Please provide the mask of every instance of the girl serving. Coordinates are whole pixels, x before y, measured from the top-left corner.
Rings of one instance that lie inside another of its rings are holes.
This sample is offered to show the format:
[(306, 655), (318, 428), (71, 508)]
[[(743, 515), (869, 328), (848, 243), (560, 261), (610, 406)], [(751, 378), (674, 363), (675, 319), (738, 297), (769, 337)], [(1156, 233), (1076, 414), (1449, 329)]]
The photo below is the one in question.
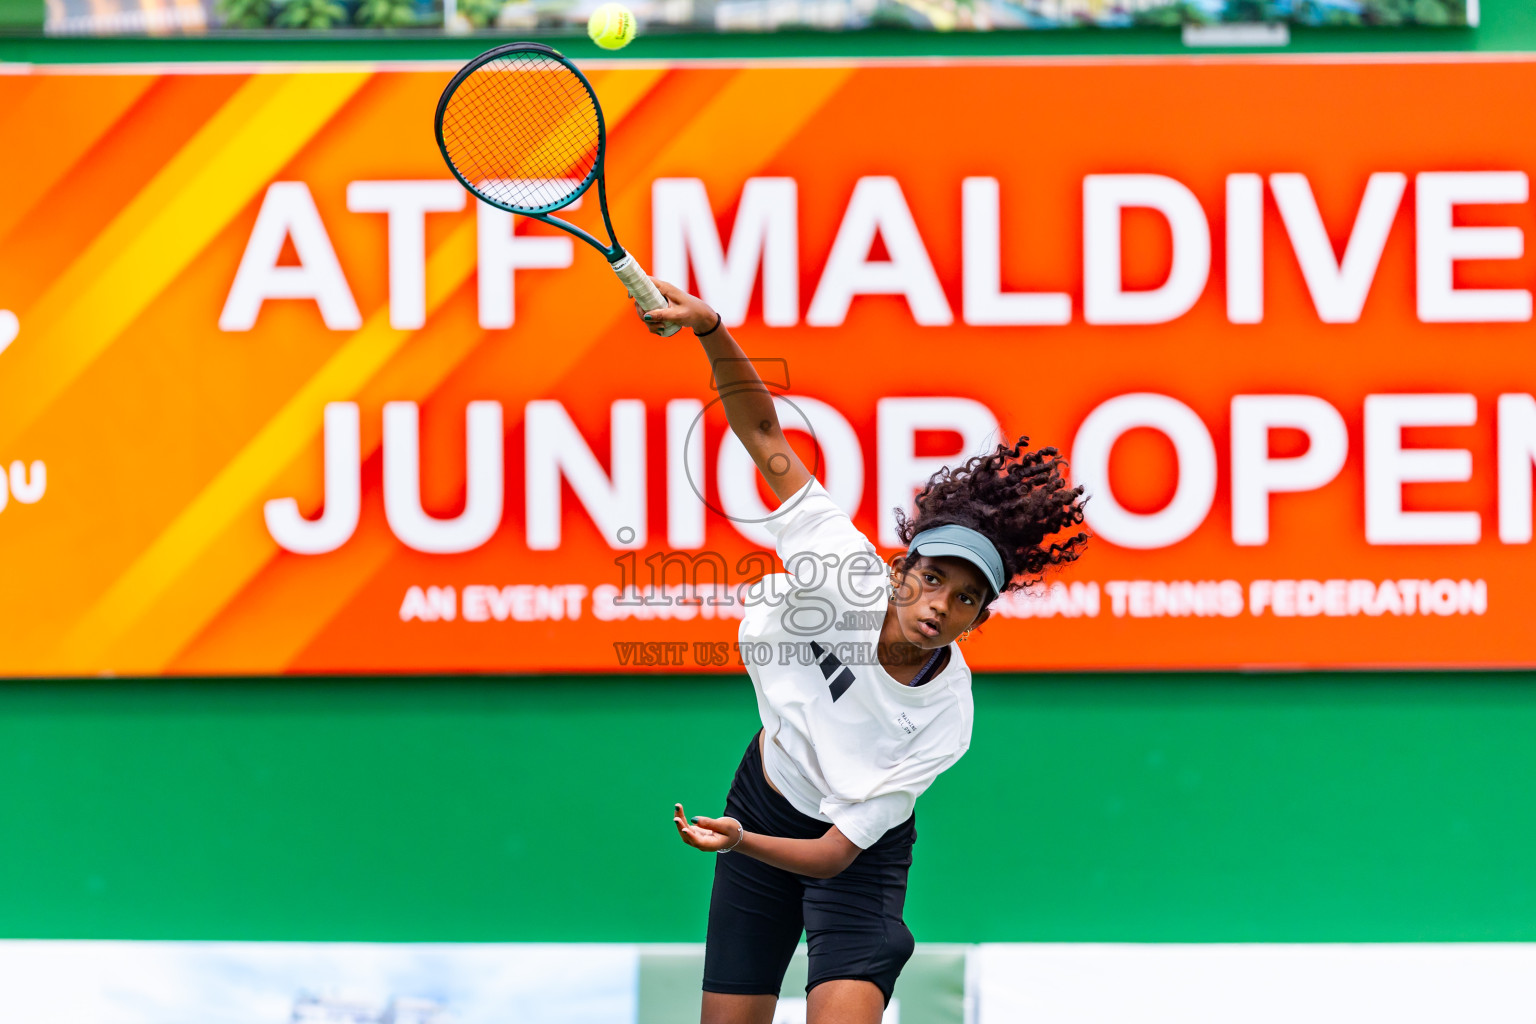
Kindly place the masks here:
[(737, 769), (722, 818), (688, 817), (679, 803), (672, 819), (684, 843), (718, 855), (708, 920), (702, 1024), (770, 1024), (786, 968), (804, 931), (809, 947), (808, 1024), (877, 1024), (915, 943), (901, 916), (915, 837), (915, 800), (969, 747), (972, 725), (971, 676), (957, 645), (988, 618), (988, 605), (1000, 595), (1078, 557), (1088, 536), (1062, 533), (1083, 523), (1082, 488), (1069, 486), (1055, 448), (1026, 449), (1027, 438), (936, 473), (917, 495), (915, 519), (898, 510), (898, 532), (907, 549), (888, 565), (803, 464), (781, 430), (772, 397), (714, 309), (658, 279), (669, 306), (642, 315), (654, 334), (673, 323), (693, 329), (711, 364), (729, 423), (781, 504), (767, 524), (787, 573), (767, 576), (750, 587), (739, 635), (745, 649), (806, 651), (807, 657), (748, 664), (763, 725)]

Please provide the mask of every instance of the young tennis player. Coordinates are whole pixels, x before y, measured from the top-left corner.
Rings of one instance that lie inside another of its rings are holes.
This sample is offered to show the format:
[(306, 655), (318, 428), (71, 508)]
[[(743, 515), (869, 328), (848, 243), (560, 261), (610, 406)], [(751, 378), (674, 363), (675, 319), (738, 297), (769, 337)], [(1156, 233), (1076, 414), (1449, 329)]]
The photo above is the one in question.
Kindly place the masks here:
[[(1026, 450), (1026, 438), (935, 474), (917, 496), (915, 519), (898, 510), (899, 534), (908, 547), (886, 567), (871, 544), (808, 471), (781, 431), (772, 396), (715, 312), (700, 300), (658, 280), (669, 306), (642, 315), (654, 334), (673, 322), (694, 330), (712, 366), (729, 423), (782, 505), (767, 524), (788, 573), (767, 576), (750, 588), (739, 639), (775, 656), (748, 662), (763, 726), (747, 747), (720, 818), (689, 817), (675, 804), (673, 822), (685, 844), (718, 854), (708, 921), (702, 1024), (771, 1024), (784, 973), (804, 930), (809, 946), (808, 1024), (878, 1024), (915, 941), (901, 918), (915, 831), (914, 802), (969, 747), (972, 725), (971, 675), (956, 644), (987, 619), (989, 602), (1049, 568), (1076, 560), (1088, 537), (1061, 533), (1083, 523), (1082, 488), (1069, 487), (1055, 449)], [(807, 653), (780, 660), (780, 650)]]

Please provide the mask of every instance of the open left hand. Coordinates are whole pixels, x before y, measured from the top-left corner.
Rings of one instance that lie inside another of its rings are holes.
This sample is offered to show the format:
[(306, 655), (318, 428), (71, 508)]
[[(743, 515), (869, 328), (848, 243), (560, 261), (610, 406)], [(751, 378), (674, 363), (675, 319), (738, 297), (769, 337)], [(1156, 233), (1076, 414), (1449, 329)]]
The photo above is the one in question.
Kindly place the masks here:
[(684, 812), (683, 806), (679, 803), (674, 805), (673, 821), (684, 843), (706, 852), (717, 852), (734, 846), (739, 840), (743, 832), (742, 826), (733, 818), (716, 819), (697, 817), (690, 823)]

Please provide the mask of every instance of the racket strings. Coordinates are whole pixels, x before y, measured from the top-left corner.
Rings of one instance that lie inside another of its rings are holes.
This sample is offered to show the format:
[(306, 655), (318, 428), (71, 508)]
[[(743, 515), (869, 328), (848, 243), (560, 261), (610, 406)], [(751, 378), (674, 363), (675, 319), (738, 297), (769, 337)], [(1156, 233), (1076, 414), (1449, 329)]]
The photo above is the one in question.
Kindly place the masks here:
[[(460, 111), (469, 130), (455, 132), (478, 171), (486, 178), (532, 179), (500, 187), (517, 194), (497, 197), (530, 200), (527, 205), (543, 205), (568, 190), (552, 181), (545, 185), (540, 181), (576, 173), (584, 179), (592, 164), (596, 121), (586, 89), (561, 64), (543, 60), (557, 70), (555, 75), (542, 68), (533, 73), (497, 67), (477, 73)], [(567, 79), (563, 90), (554, 86), (562, 78)]]
[(570, 199), (593, 171), (600, 153), (599, 116), (594, 98), (583, 81), (563, 63), (538, 53), (517, 53), (494, 59), (471, 73), (454, 92), (445, 108), (442, 125), (444, 147), (456, 170), (488, 197), (510, 207), (530, 210), (547, 209)]
[[(539, 206), (555, 201), (564, 190), (552, 181), (545, 183), (540, 179), (555, 179), (569, 174), (572, 167), (579, 169), (579, 152), (560, 134), (561, 99), (539, 81), (544, 72), (527, 73), (515, 88), (508, 84), (509, 73), (504, 67), (476, 72), (455, 97), (450, 146), (468, 177), (488, 182), (485, 186), (511, 205)], [(445, 141), (450, 133), (445, 124)]]
[[(535, 85), (541, 99), (552, 109), (557, 109), (575, 99), (576, 106), (568, 112), (557, 127), (546, 136), (533, 160), (537, 163), (547, 162), (556, 167), (578, 166), (581, 171), (577, 176), (578, 182), (585, 177), (595, 159), (595, 140), (596, 119), (589, 104), (590, 98), (584, 88), (579, 89), (575, 96), (558, 94), (550, 78), (541, 76)], [(587, 138), (588, 130), (592, 136), (590, 143)], [(574, 79), (574, 76), (562, 75), (563, 78)], [(516, 97), (503, 97), (512, 102)], [(590, 151), (592, 160), (585, 160)]]

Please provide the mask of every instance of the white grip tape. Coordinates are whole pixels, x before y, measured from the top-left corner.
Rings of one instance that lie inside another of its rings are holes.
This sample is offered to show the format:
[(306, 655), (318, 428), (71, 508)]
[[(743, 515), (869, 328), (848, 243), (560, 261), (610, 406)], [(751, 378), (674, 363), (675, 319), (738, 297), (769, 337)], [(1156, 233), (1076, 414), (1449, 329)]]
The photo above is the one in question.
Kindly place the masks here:
[[(631, 255), (626, 254), (622, 259), (609, 265), (624, 284), (630, 296), (646, 311), (668, 307), (668, 302), (638, 263)], [(667, 323), (660, 332), (665, 337), (674, 334), (681, 328), (678, 323)]]

